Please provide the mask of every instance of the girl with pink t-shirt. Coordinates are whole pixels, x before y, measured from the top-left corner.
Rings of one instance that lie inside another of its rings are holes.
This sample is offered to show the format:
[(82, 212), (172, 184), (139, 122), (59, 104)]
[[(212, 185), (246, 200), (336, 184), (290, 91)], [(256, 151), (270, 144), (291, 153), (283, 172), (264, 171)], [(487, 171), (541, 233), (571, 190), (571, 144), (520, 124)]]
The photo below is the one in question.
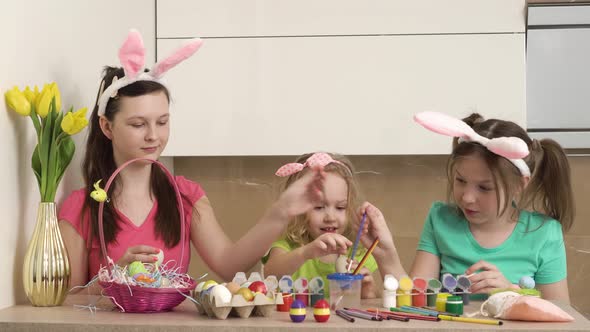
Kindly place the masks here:
[[(162, 249), (166, 261), (179, 262), (182, 248), (185, 254), (181, 271), (186, 272), (189, 260), (188, 255), (191, 241), (198, 253), (211, 270), (226, 280), (231, 279), (236, 272), (249, 270), (286, 228), (291, 217), (306, 212), (322, 197), (323, 173), (316, 169), (282, 194), (254, 227), (235, 243), (230, 240), (219, 225), (210, 202), (200, 185), (181, 177), (176, 178), (183, 202), (186, 234), (181, 239), (180, 218), (175, 193), (166, 175), (159, 167), (148, 162), (135, 162), (124, 168), (111, 185), (108, 204), (105, 204), (103, 224), (108, 256), (121, 267), (135, 261), (153, 263), (155, 255)], [(168, 70), (194, 53), (200, 45), (200, 41), (195, 41), (157, 64), (149, 71), (143, 69), (144, 50), (140, 35), (132, 30), (118, 54), (124, 68), (106, 67), (91, 117), (83, 167), (85, 187), (70, 194), (59, 209), (60, 228), (71, 262), (71, 286), (86, 285), (106, 261), (100, 251), (97, 222), (98, 203), (89, 196), (94, 182), (102, 178), (103, 184), (118, 167), (127, 161), (137, 158), (158, 159), (166, 146), (169, 136), (169, 92), (160, 77)]]

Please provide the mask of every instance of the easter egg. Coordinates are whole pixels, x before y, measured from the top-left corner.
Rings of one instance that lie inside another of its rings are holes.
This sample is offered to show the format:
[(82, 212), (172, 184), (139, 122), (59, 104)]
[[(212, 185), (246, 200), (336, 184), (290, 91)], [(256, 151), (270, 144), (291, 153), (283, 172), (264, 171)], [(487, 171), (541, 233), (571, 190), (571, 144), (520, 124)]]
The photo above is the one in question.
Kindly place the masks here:
[(290, 317), (293, 322), (298, 323), (299, 323), (305, 320), (306, 316), (306, 307), (304, 303), (302, 301), (298, 300), (294, 300), (290, 308)]
[(240, 287), (237, 283), (233, 282), (228, 282), (226, 286), (227, 288), (231, 293), (232, 294), (236, 294)]
[(263, 281), (254, 281), (247, 287), (254, 293), (261, 293), (265, 295), (266, 295), (267, 291), (266, 286)]
[(242, 287), (244, 288), (240, 288), (237, 292), (237, 294), (241, 295), (246, 301), (253, 301), (254, 298), (254, 294), (250, 289), (246, 288)]
[(335, 269), (337, 273), (345, 273), (349, 271), (347, 269), (348, 265), (348, 256), (343, 255), (339, 255), (335, 263)]
[(520, 278), (519, 282), (519, 286), (524, 289), (531, 289), (535, 288), (535, 283), (534, 279), (529, 276), (524, 276)]
[(155, 263), (157, 265), (161, 265), (163, 263), (164, 255), (163, 251), (160, 249), (158, 253), (156, 254), (151, 255), (154, 256), (158, 259), (157, 260)]
[(202, 290), (206, 290), (211, 287), (218, 284), (216, 281), (212, 280), (207, 280), (203, 285)]
[(226, 304), (231, 302), (232, 295), (228, 288), (226, 286), (220, 285), (215, 285), (211, 287), (211, 291), (209, 295), (210, 300), (213, 301), (213, 298), (215, 298), (218, 305), (221, 304)]
[(127, 269), (128, 275), (133, 277), (134, 276), (138, 274), (147, 274), (149, 273), (141, 261), (135, 261), (128, 265)]
[(314, 317), (316, 321), (321, 323), (323, 322), (327, 322), (330, 316), (330, 307), (327, 301), (323, 299), (319, 299), (316, 303), (313, 310)]

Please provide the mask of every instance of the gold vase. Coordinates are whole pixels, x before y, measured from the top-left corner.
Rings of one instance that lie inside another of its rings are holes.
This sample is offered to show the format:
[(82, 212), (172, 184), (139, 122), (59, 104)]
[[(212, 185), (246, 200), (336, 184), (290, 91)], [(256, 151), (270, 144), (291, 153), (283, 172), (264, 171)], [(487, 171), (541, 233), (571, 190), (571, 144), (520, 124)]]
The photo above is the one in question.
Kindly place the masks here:
[(70, 264), (68, 254), (62, 239), (58, 224), (55, 202), (41, 202), (38, 209), (37, 220), (35, 228), (27, 249), (23, 265), (23, 282), (26, 295), (33, 306), (58, 306), (62, 304), (66, 297), (70, 281)]

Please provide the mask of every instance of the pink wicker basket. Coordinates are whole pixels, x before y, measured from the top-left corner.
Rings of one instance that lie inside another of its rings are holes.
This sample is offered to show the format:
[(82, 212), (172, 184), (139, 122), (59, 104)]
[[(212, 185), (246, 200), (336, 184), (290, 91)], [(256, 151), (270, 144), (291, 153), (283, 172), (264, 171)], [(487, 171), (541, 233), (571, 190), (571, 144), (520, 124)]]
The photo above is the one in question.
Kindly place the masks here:
[[(124, 312), (137, 313), (143, 313), (169, 311), (185, 300), (185, 295), (189, 295), (190, 291), (196, 287), (195, 279), (190, 278), (190, 287), (182, 288), (154, 288), (123, 284), (112, 282), (99, 282), (104, 294), (110, 297), (114, 304), (118, 305), (122, 308)], [(137, 161), (145, 161), (153, 163), (159, 166), (165, 172), (174, 188), (180, 213), (181, 231), (181, 241), (184, 239), (186, 234), (184, 213), (182, 201), (178, 187), (174, 178), (164, 165), (158, 161), (146, 158), (136, 158), (128, 161), (119, 167), (111, 176), (105, 186), (104, 190), (108, 192), (111, 184), (120, 171), (130, 164)], [(100, 202), (99, 207), (98, 220), (100, 243), (103, 256), (106, 260), (108, 256), (104, 237), (103, 220), (104, 202)], [(182, 266), (184, 255), (184, 246), (181, 242), (181, 256), (179, 266)]]

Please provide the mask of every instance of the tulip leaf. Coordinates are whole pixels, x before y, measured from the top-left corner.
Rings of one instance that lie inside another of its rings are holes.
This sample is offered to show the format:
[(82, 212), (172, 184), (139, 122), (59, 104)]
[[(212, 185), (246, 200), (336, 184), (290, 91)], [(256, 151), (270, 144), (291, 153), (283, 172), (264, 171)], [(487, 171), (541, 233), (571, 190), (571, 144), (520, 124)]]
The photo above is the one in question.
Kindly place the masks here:
[(37, 180), (40, 189), (41, 187), (41, 163), (39, 155), (39, 145), (36, 145), (36, 146), (33, 152), (31, 161), (31, 165)]
[(56, 184), (58, 184), (63, 176), (67, 167), (70, 163), (73, 158), (75, 151), (75, 144), (70, 136), (65, 136), (63, 140), (60, 143), (57, 148), (58, 157), (57, 166), (57, 175)]

